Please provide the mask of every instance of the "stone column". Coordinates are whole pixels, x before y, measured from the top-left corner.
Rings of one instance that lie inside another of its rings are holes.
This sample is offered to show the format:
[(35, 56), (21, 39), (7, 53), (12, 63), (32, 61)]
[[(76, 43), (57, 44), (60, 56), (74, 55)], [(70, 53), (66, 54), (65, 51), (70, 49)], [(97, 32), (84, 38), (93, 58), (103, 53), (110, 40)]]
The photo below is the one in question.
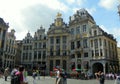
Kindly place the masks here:
[(106, 70), (105, 63), (103, 63), (103, 70), (104, 74), (106, 74)]

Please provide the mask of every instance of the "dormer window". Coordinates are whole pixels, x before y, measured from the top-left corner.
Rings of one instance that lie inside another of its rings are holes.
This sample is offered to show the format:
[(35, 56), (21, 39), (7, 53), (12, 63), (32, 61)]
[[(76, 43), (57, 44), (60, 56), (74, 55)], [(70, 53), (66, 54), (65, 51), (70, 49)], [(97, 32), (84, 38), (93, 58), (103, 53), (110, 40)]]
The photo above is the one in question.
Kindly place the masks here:
[(81, 12), (81, 16), (84, 15), (84, 12)]

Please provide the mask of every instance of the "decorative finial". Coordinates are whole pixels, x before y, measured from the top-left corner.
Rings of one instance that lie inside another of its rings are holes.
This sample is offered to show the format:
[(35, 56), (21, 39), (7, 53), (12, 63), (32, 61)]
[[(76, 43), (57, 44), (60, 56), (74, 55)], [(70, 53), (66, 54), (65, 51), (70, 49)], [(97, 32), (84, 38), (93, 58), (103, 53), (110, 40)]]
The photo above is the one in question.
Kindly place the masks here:
[(57, 18), (61, 18), (62, 14), (58, 12), (56, 16)]

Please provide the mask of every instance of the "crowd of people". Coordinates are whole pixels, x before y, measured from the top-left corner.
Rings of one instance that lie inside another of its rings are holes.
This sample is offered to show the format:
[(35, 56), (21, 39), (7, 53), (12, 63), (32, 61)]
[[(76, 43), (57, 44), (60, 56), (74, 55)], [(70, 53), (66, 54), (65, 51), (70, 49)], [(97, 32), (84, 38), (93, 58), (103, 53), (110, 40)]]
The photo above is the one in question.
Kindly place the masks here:
[[(3, 70), (4, 69), (0, 70), (0, 78), (4, 78), (5, 80), (6, 82), (8, 78), (9, 75), (11, 79), (11, 84), (28, 84), (28, 78), (27, 80), (28, 72), (27, 70), (24, 66), (20, 65), (18, 66), (17, 64), (11, 71), (8, 66), (7, 68)], [(35, 84), (35, 80), (37, 76), (39, 80), (40, 78), (40, 73), (38, 69), (34, 69), (32, 70), (33, 84)], [(44, 76), (44, 78), (45, 78), (45, 77)]]
[[(12, 70), (8, 69), (10, 68), (8, 67), (3, 70), (4, 69), (0, 70), (0, 78), (4, 78), (5, 81), (7, 81), (9, 75), (11, 78), (11, 84), (28, 84), (28, 78), (27, 80), (28, 73), (27, 69), (23, 66), (22, 65), (18, 66), (16, 65)], [(106, 79), (108, 80), (112, 80), (116, 79), (115, 80), (114, 84), (120, 84), (120, 74), (107, 73), (105, 74), (101, 71), (97, 71), (99, 72), (94, 73), (95, 78), (99, 81), (99, 84), (104, 84)], [(56, 76), (55, 83), (56, 84), (67, 84), (67, 79), (68, 75), (65, 70), (61, 69), (60, 67), (56, 67), (55, 72), (54, 70), (55, 74), (55, 78)], [(36, 80), (36, 78), (37, 76), (39, 81), (40, 79), (40, 74), (41, 76), (39, 69), (34, 69), (32, 70), (33, 84), (35, 84)], [(45, 79), (45, 74), (44, 77)]]

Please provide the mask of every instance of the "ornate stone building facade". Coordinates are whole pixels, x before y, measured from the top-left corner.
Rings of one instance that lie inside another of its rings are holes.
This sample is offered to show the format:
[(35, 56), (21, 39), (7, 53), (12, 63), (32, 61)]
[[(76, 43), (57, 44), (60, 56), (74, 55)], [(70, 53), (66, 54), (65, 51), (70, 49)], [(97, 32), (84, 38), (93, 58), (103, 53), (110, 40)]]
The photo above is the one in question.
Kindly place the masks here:
[(0, 65), (3, 69), (4, 68), (8, 67), (13, 68), (15, 63), (15, 59), (17, 46), (16, 43), (15, 31), (13, 28), (10, 33), (9, 31), (8, 33), (9, 24), (4, 22), (4, 21), (1, 17), (0, 20)]
[(4, 21), (1, 17), (0, 19), (0, 66), (4, 68), (4, 59), (3, 61), (4, 57), (5, 52), (4, 54), (5, 51), (6, 39), (6, 34), (8, 30), (9, 26), (9, 24), (4, 22)]
[(36, 31), (34, 35), (33, 46), (33, 53), (34, 51), (33, 56), (34, 54), (33, 63), (34, 67), (37, 66), (38, 66), (42, 69), (46, 68), (46, 64), (47, 60), (46, 61), (47, 55), (46, 49), (47, 51), (46, 47), (47, 49), (47, 43), (46, 45), (47, 39), (45, 32), (45, 30), (41, 25), (40, 29), (37, 30), (37, 33)]
[(69, 64), (70, 48), (69, 44), (70, 44), (69, 40), (70, 40), (69, 36), (70, 34), (69, 29), (66, 23), (64, 22), (63, 21), (63, 20), (60, 13), (58, 13), (54, 22), (54, 23), (51, 24), (49, 29), (47, 33), (47, 55), (48, 67), (49, 71), (52, 71), (55, 66), (59, 66), (64, 69), (68, 71), (69, 69), (69, 65), (67, 64)]
[(32, 68), (33, 62), (33, 48), (32, 50), (33, 46), (33, 39), (30, 33), (28, 32), (26, 36), (22, 41), (22, 46), (21, 50), (22, 48), (21, 53), (21, 64), (25, 66), (27, 68)]
[[(30, 34), (29, 32), (23, 41), (23, 48), (21, 56), (22, 58), (21, 63), (26, 64), (24, 63), (28, 63), (25, 65), (32, 65), (29, 67), (33, 67), (36, 66), (38, 67), (43, 66), (45, 69), (45, 65), (48, 71), (52, 71), (54, 67), (59, 66), (68, 72), (70, 72), (74, 69), (79, 69), (83, 72), (95, 73), (96, 72), (100, 70), (104, 72), (105, 73), (113, 72), (117, 72), (119, 70), (119, 66), (117, 54), (117, 44), (116, 40), (112, 35), (107, 33), (98, 26), (91, 15), (84, 9), (80, 9), (72, 16), (70, 16), (69, 20), (69, 24), (67, 24), (63, 21), (62, 14), (58, 13), (55, 20), (54, 19), (54, 23), (51, 24), (47, 32), (47, 34), (45, 34), (45, 29), (42, 28), (42, 27), (36, 31), (33, 38)], [(30, 40), (27, 39), (29, 38)], [(30, 46), (32, 47), (27, 47)]]
[(41, 25), (40, 29), (37, 30), (37, 32), (35, 32), (34, 37), (31, 36), (29, 32), (28, 32), (26, 37), (23, 39), (22, 44), (22, 48), (21, 59), (21, 63), (25, 66), (27, 67), (25, 68), (34, 68), (38, 67), (41, 68), (45, 68), (46, 66), (46, 61), (47, 63), (46, 56), (47, 58), (46, 45), (46, 37), (45, 30)]
[(15, 31), (13, 28), (10, 33), (9, 31), (8, 33), (9, 24), (4, 22), (4, 21), (1, 17), (0, 20), (0, 64), (1, 68), (7, 68), (5, 67), (13, 68), (13, 67), (15, 63), (16, 54), (17, 50), (17, 46), (16, 42)]
[(97, 25), (96, 24), (92, 16), (84, 9), (79, 9), (74, 15), (70, 17), (69, 28), (71, 32), (70, 40), (71, 44), (71, 58), (72, 68), (78, 68), (82, 70), (80, 71), (94, 73), (98, 71), (103, 71), (104, 73), (113, 72), (117, 72), (119, 67), (118, 63), (117, 50), (117, 44), (116, 40), (113, 36), (113, 35), (107, 33), (103, 30)]
[(4, 67), (6, 67), (13, 68), (15, 63), (15, 61), (17, 50), (17, 45), (16, 41), (15, 30), (13, 29), (12, 28), (11, 32), (7, 32), (6, 43), (5, 49), (4, 62)]

